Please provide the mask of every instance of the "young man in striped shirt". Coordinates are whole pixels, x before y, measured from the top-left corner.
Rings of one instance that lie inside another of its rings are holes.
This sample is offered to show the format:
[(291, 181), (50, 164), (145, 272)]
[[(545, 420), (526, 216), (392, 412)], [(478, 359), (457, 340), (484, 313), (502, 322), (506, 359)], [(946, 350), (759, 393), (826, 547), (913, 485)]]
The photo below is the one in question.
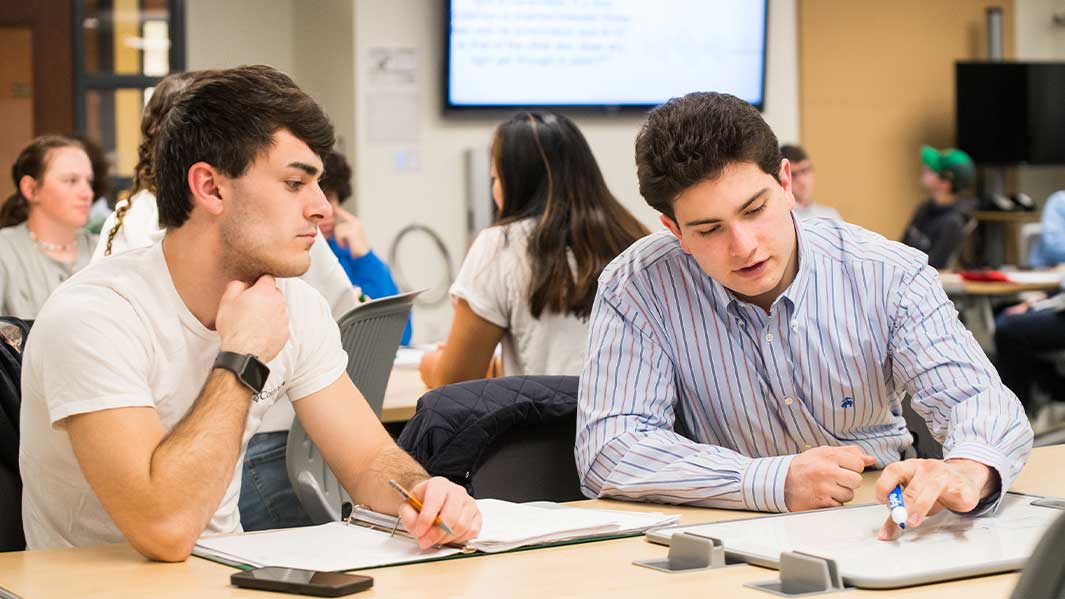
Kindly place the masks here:
[[(775, 136), (753, 106), (726, 94), (694, 93), (655, 108), (635, 141), (640, 192), (668, 229), (642, 239), (613, 261), (600, 277), (580, 389), (576, 457), (584, 493), (593, 496), (765, 511), (794, 511), (842, 505), (852, 499), (865, 468), (884, 468), (876, 489), (880, 502), (897, 483), (904, 486), (911, 527), (943, 508), (976, 515), (994, 510), (1027, 460), (1033, 432), (1017, 399), (1003, 384), (971, 335), (964, 329), (924, 254), (858, 227), (826, 219), (799, 223), (792, 214), (791, 164), (781, 158)], [(945, 460), (912, 460), (912, 438), (901, 415), (904, 393), (944, 447)], [(879, 536), (891, 539), (897, 532), (889, 518)]]

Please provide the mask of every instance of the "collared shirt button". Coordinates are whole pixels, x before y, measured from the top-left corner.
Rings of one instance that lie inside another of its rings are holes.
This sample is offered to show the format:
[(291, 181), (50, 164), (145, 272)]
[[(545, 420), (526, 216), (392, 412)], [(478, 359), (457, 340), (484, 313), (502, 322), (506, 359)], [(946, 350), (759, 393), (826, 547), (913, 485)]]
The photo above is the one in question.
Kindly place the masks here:
[(798, 320), (793, 319), (790, 324), (791, 328), (793, 331), (797, 331), (799, 326)]
[(812, 448), (812, 445), (810, 444), (806, 444), (805, 443), (804, 448), (807, 449), (807, 450)]
[(737, 319), (738, 324), (742, 327), (745, 326), (745, 322), (741, 319)]
[(765, 340), (768, 342), (772, 342), (773, 340), (773, 334), (771, 333), (767, 333), (765, 336)]
[(793, 398), (789, 397), (785, 397), (784, 402), (785, 404), (790, 406), (793, 402)]

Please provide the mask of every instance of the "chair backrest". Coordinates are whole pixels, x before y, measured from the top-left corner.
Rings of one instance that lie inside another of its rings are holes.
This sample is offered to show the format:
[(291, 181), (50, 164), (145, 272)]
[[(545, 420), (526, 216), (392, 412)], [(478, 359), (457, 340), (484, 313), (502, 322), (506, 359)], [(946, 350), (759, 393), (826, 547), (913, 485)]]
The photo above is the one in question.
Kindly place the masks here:
[[(358, 304), (338, 321), (342, 344), (348, 356), (347, 373), (376, 414), (380, 415), (385, 391), (396, 354), (414, 299), (422, 291), (414, 291)], [(290, 482), (303, 507), (314, 524), (319, 524), (340, 520), (342, 505), (352, 499), (343, 489), (297, 418), (290, 429), (286, 450), (286, 466)]]
[(573, 452), (575, 435), (578, 380), (576, 376), (511, 376), (455, 383), (430, 391), (419, 400), (416, 412), (398, 439), (399, 446), (408, 451), (432, 476), (443, 476), (465, 487), (476, 498), (494, 498), (520, 502), (540, 500), (564, 501), (582, 499)]
[(1018, 232), (1019, 251), (1018, 262), (1019, 266), (1031, 266), (1031, 260), (1032, 254), (1042, 238), (1042, 223), (1038, 222), (1024, 223), (1020, 225)]
[(574, 455), (576, 419), (575, 415), (552, 422), (514, 428), (499, 437), (485, 452), (479, 465), (470, 475), (475, 498), (493, 498), (516, 502), (539, 501), (565, 502), (587, 499), (581, 492)]
[(1059, 599), (1065, 596), (1065, 571), (1062, 567), (1062, 555), (1065, 555), (1065, 514), (1062, 514), (1046, 531), (1026, 563), (1016, 586), (1011, 595), (1011, 599)]
[[(22, 483), (18, 466), (19, 443), (19, 418), (21, 398), (20, 388), (21, 366), (21, 349), (29, 332), (29, 322), (9, 317), (0, 317), (0, 347), (0, 552), (21, 550), (25, 548), (25, 542), (21, 511)], [(8, 336), (9, 326), (11, 334), (10, 342)]]
[(901, 401), (904, 418), (908, 429), (914, 439), (913, 448), (915, 452), (915, 457), (930, 459), (942, 459), (943, 455), (942, 445), (931, 433), (924, 418), (917, 414), (913, 408), (911, 397), (907, 394)]
[(953, 270), (958, 268), (960, 262), (969, 238), (976, 229), (978, 225), (977, 219), (970, 214), (966, 214), (961, 236), (957, 245), (952, 251), (944, 267), (948, 270)]
[(418, 290), (378, 299), (357, 305), (338, 320), (342, 345), (348, 356), (347, 373), (376, 414), (380, 415), (388, 381), (395, 358), (414, 300), (423, 290)]

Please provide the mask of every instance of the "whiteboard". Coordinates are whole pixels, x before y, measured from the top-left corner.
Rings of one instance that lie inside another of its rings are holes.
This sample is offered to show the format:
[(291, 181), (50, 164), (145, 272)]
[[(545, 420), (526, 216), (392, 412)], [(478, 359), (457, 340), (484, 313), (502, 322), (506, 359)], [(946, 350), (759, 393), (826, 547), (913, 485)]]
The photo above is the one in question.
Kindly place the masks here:
[(1009, 493), (997, 514), (981, 517), (963, 517), (946, 510), (925, 520), (920, 527), (905, 530), (896, 541), (880, 541), (876, 534), (889, 514), (884, 505), (874, 504), (660, 529), (648, 533), (647, 540), (667, 545), (674, 532), (687, 532), (720, 539), (728, 555), (754, 564), (777, 568), (781, 551), (799, 551), (834, 560), (846, 584), (866, 588), (893, 588), (1020, 569), (1047, 528), (1063, 511), (1030, 504), (1041, 497)]

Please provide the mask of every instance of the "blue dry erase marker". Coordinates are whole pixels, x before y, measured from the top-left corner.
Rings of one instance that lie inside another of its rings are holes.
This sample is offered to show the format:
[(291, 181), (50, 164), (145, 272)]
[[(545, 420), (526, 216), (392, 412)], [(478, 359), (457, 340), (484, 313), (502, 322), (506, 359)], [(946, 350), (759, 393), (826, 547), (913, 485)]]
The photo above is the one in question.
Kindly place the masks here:
[(903, 499), (901, 485), (897, 485), (888, 495), (888, 506), (890, 511), (890, 515), (893, 521), (898, 525), (900, 529), (905, 529), (908, 515)]

